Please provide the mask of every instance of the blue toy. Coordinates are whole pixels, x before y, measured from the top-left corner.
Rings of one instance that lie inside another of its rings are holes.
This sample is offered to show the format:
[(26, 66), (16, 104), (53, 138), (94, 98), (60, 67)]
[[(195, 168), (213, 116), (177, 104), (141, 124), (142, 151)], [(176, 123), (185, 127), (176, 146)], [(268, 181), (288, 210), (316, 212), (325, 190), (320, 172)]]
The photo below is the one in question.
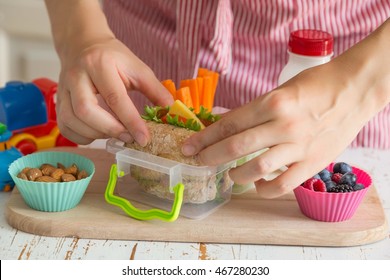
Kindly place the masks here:
[(25, 83), (18, 81), (7, 82), (4, 88), (0, 88), (0, 121), (7, 126), (10, 131), (13, 131), (46, 123), (48, 121), (46, 105), (44, 97), (38, 87), (32, 83)]
[(4, 145), (4, 149), (0, 150), (0, 191), (10, 191), (14, 188), (14, 183), (9, 173), (8, 172), (8, 168), (11, 163), (17, 159), (22, 156), (22, 153), (14, 147), (7, 147), (7, 141), (12, 135), (11, 131), (7, 130), (7, 128), (4, 124), (0, 123), (0, 145)]
[[(12, 134), (6, 144), (9, 147), (15, 147), (24, 155), (32, 153), (38, 150), (61, 146), (76, 146), (76, 144), (65, 138), (61, 133), (57, 125), (55, 108), (56, 104), (57, 83), (47, 78), (40, 78), (29, 82), (13, 81), (7, 82), (5, 86), (0, 89), (0, 122), (3, 123)], [(0, 151), (4, 150), (1, 144), (0, 146)]]

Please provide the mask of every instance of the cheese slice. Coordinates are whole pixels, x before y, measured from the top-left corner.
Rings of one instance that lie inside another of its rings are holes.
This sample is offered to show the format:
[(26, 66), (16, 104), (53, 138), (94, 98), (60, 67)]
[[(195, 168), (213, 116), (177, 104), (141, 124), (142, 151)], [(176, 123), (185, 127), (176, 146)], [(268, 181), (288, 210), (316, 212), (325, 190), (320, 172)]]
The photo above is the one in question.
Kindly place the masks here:
[(192, 119), (197, 122), (198, 122), (202, 130), (203, 129), (206, 127), (203, 124), (195, 114), (194, 112), (189, 109), (186, 105), (179, 100), (175, 100), (175, 102), (171, 105), (169, 110), (169, 114), (173, 115), (177, 115), (186, 119)]

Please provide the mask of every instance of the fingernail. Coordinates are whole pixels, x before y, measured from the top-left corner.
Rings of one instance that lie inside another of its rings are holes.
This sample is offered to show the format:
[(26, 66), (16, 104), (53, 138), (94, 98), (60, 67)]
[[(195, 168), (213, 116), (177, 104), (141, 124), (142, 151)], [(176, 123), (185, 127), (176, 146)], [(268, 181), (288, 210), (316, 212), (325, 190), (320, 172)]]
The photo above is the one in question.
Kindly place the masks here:
[(189, 144), (185, 144), (187, 145), (183, 145), (182, 149), (182, 153), (186, 156), (191, 156), (195, 154), (195, 147)]
[(119, 136), (119, 139), (124, 142), (126, 143), (130, 143), (133, 142), (133, 138), (129, 133), (125, 132), (123, 134), (122, 132)]
[(147, 145), (148, 141), (144, 133), (140, 132), (137, 132), (135, 135), (135, 139), (136, 141), (140, 146), (145, 147)]

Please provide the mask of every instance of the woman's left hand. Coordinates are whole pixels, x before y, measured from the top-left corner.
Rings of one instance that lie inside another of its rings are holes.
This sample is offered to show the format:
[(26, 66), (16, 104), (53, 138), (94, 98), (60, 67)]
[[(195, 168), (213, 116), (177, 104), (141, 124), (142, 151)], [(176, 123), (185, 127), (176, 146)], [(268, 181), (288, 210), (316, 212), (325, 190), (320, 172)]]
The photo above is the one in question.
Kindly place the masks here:
[[(200, 161), (206, 165), (217, 165), (237, 159), (265, 148), (269, 148), (266, 152), (244, 164), (231, 170), (230, 175), (233, 181), (239, 184), (255, 182), (258, 193), (267, 198), (273, 198), (284, 194), (292, 190), (308, 178), (320, 171), (333, 160), (349, 145), (360, 130), (373, 114), (373, 103), (363, 89), (358, 88), (359, 84), (354, 85), (348, 82), (350, 76), (347, 67), (340, 67), (339, 63), (335, 61), (322, 66), (310, 69), (305, 71), (275, 90), (239, 108), (228, 113), (219, 121), (191, 137), (185, 144), (182, 150), (185, 155), (191, 155), (198, 154)], [(287, 170), (273, 180), (268, 181), (261, 179), (284, 166), (288, 166)]]

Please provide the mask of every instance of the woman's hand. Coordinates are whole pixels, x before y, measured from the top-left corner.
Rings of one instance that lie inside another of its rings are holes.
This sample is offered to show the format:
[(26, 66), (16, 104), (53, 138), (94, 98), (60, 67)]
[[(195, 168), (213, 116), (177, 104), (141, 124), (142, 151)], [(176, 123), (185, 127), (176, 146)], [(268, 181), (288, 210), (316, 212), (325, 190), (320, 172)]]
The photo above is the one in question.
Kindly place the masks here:
[[(262, 149), (269, 147), (269, 150), (241, 166), (231, 170), (230, 175), (233, 181), (239, 184), (255, 182), (258, 192), (265, 197), (272, 198), (288, 192), (319, 171), (335, 158), (353, 139), (364, 124), (361, 117), (362, 111), (362, 106), (351, 106), (350, 98), (353, 93), (348, 89), (324, 83), (321, 72), (328, 71), (329, 66), (303, 73), (283, 86), (238, 109), (226, 114), (221, 120), (192, 137), (182, 151), (187, 155), (199, 152), (198, 156), (201, 162), (207, 165), (216, 165), (236, 159)], [(288, 170), (271, 181), (266, 181), (262, 178), (284, 166), (288, 166)], [(187, 145), (191, 145), (193, 150), (189, 154)]]
[[(388, 53), (390, 21), (366, 39), (329, 63), (306, 70), (273, 91), (239, 108), (228, 113), (220, 120), (188, 139), (181, 149), (185, 155), (198, 155), (201, 162), (207, 165), (216, 165), (238, 159), (253, 152), (268, 148), (266, 152), (246, 163), (229, 171), (232, 180), (239, 184), (254, 182), (259, 194), (267, 198), (277, 197), (291, 191), (305, 180), (319, 172), (337, 157), (352, 141), (365, 124), (390, 101), (390, 77)], [(289, 168), (274, 179), (266, 182), (263, 178), (284, 166)]]
[(148, 67), (141, 61), (125, 46), (115, 38), (109, 37), (94, 42), (82, 48), (68, 48), (66, 56), (62, 61), (62, 68), (59, 83), (57, 103), (57, 117), (59, 127), (64, 136), (80, 144), (87, 144), (98, 138), (115, 137), (127, 142), (135, 140), (144, 147), (149, 139), (149, 133), (135, 106), (126, 92), (131, 89), (136, 89), (142, 92), (153, 103), (165, 106), (173, 102), (171, 95), (166, 90)]
[(58, 88), (56, 109), (58, 125), (63, 135), (73, 141), (80, 144), (87, 144), (98, 138), (114, 137), (130, 143), (134, 138), (140, 145), (145, 146), (150, 137), (145, 124), (127, 93), (131, 89), (136, 89), (143, 93), (153, 103), (164, 106), (173, 102), (171, 95), (161, 84), (150, 69), (123, 44), (117, 40), (108, 25), (98, 0), (45, 0), (50, 19), (55, 46), (61, 62), (61, 70)]

